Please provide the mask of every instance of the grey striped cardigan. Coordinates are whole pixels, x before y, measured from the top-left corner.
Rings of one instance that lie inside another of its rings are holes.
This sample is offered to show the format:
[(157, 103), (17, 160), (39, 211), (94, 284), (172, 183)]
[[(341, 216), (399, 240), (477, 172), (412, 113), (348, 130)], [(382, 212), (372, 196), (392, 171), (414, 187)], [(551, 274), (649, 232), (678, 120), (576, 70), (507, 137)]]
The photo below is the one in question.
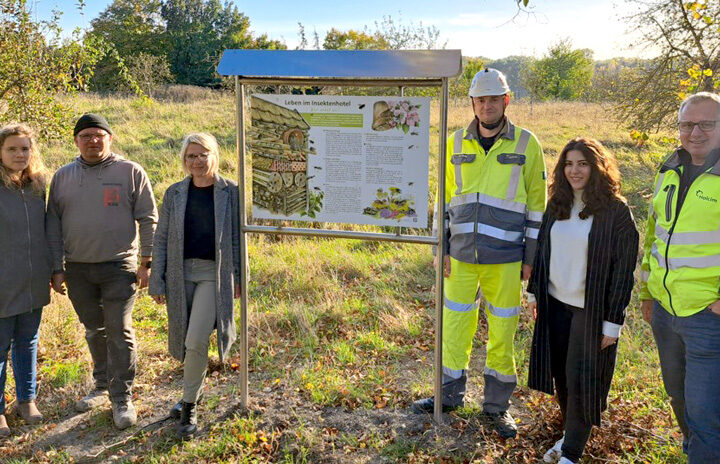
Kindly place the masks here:
[[(571, 346), (570, 350), (583, 350), (581, 393), (586, 419), (596, 425), (600, 425), (600, 415), (605, 408), (615, 365), (617, 345), (613, 345), (600, 352), (603, 320), (622, 325), (624, 321), (626, 307), (629, 303), (634, 282), (633, 273), (637, 262), (639, 236), (630, 210), (624, 202), (615, 199), (602, 213), (595, 215), (588, 239), (588, 253), (584, 310), (589, 311), (586, 320), (584, 342), (582, 346)], [(538, 248), (528, 290), (537, 296), (538, 312), (534, 330), (529, 369), (529, 387), (550, 394), (554, 393), (551, 371), (551, 360), (547, 311), (550, 253), (550, 231), (556, 219), (545, 213), (539, 235)]]

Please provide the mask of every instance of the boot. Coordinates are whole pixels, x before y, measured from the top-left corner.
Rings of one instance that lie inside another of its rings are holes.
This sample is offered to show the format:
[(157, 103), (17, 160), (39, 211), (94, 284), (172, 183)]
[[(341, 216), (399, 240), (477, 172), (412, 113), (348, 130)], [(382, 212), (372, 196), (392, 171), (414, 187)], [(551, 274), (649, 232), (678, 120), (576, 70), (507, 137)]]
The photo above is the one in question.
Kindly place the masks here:
[(30, 401), (28, 402), (19, 402), (16, 407), (16, 412), (24, 419), (26, 423), (31, 424), (36, 424), (42, 422), (43, 417), (39, 410), (38, 410), (34, 401)]
[[(170, 418), (174, 419), (178, 419), (181, 417), (182, 405), (183, 402), (182, 399), (176, 403), (171, 409), (169, 414)], [(196, 406), (202, 403), (203, 395), (203, 393), (201, 392), (196, 402)]]
[[(442, 412), (448, 412), (459, 408), (464, 405), (464, 396), (466, 389), (466, 383), (467, 377), (464, 375), (457, 379), (452, 379), (443, 383), (442, 400)], [(434, 411), (434, 396), (416, 401), (412, 404), (412, 411), (417, 414), (424, 413), (432, 414)]]
[(8, 426), (5, 415), (4, 414), (0, 414), (0, 437), (6, 437), (10, 435), (11, 433), (10, 429)]
[(502, 438), (514, 438), (517, 434), (517, 426), (513, 418), (508, 411), (504, 411), (497, 413), (483, 412), (482, 414), (486, 417), (494, 428)]
[(178, 435), (181, 439), (187, 439), (192, 437), (197, 432), (197, 412), (195, 403), (187, 403), (183, 401), (180, 419), (175, 428)]

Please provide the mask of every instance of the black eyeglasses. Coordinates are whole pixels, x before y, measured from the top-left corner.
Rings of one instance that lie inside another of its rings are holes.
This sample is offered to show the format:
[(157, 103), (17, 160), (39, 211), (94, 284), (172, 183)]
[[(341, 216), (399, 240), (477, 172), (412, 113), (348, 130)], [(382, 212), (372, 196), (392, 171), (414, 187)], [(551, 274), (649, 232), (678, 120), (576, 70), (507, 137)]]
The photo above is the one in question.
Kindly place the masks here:
[(706, 120), (697, 122), (685, 121), (678, 121), (677, 125), (679, 132), (684, 133), (691, 133), (694, 129), (695, 126), (698, 126), (701, 131), (706, 132), (711, 132), (716, 128), (717, 120)]

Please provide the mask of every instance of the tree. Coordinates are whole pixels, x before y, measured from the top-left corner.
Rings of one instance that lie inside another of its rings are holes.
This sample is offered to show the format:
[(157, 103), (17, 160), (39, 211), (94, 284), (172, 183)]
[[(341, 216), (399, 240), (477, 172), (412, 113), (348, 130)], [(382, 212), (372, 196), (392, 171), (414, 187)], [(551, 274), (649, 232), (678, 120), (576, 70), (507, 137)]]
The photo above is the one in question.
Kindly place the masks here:
[(542, 58), (531, 63), (523, 74), (522, 80), (524, 85), (533, 98), (546, 99), (576, 100), (582, 98), (591, 85), (594, 68), (591, 50), (573, 49), (570, 39), (564, 39), (550, 46), (546, 55)]
[(658, 130), (677, 112), (679, 102), (688, 94), (701, 90), (714, 91), (720, 87), (718, 76), (720, 72), (720, 2), (712, 0), (682, 2), (682, 0), (628, 0), (637, 12), (626, 19), (632, 29), (640, 32), (642, 38), (637, 47), (660, 49), (660, 55), (644, 66), (634, 70), (617, 90), (615, 96), (619, 103), (617, 108), (621, 117), (633, 128), (641, 131)]
[(161, 56), (153, 55), (141, 52), (137, 55), (130, 56), (127, 61), (129, 73), (142, 91), (143, 93), (152, 98), (159, 85), (172, 81), (173, 77), (166, 56)]
[[(344, 50), (367, 49), (388, 49), (392, 50), (407, 49), (423, 49), (444, 48), (444, 44), (438, 45), (439, 31), (435, 26), (424, 27), (421, 22), (417, 25), (411, 22), (407, 25), (403, 24), (401, 19), (396, 21), (390, 16), (384, 16), (382, 22), (375, 21), (375, 31), (371, 32), (366, 26), (362, 31), (352, 29), (345, 32), (334, 28), (327, 32), (323, 44), (323, 49), (339, 49)], [(304, 38), (304, 28), (300, 23), (300, 35)]]
[(142, 53), (159, 57), (165, 55), (167, 51), (167, 43), (164, 32), (165, 28), (160, 14), (161, 0), (115, 0), (91, 22), (91, 28), (89, 35), (102, 40), (106, 47), (114, 49), (115, 53), (107, 53), (98, 64), (93, 81), (94, 87), (99, 90), (116, 89), (127, 87), (122, 68), (126, 60)]
[(70, 93), (85, 86), (95, 64), (102, 53), (90, 39), (80, 40), (78, 30), (66, 42), (61, 39), (62, 31), (58, 24), (58, 15), (43, 23), (33, 21), (25, 0), (0, 0), (0, 65), (0, 125), (12, 121), (21, 121), (29, 123), (36, 127), (44, 138), (63, 137), (71, 115), (67, 109), (54, 98), (57, 94)]
[(228, 1), (223, 6), (219, 0), (164, 0), (161, 7), (161, 15), (165, 22), (168, 45), (168, 57), (172, 71), (178, 83), (208, 86), (218, 86), (221, 78), (214, 72), (221, 54), (225, 49), (254, 48), (277, 49), (286, 47), (281, 42), (269, 39), (264, 35), (254, 39), (251, 33), (249, 19)]

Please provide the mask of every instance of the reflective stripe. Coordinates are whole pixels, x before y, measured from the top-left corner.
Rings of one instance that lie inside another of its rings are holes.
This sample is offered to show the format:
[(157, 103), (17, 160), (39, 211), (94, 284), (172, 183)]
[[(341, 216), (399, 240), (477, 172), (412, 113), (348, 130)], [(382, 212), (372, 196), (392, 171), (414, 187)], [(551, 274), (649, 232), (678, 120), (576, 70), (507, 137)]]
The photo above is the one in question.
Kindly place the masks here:
[[(699, 232), (674, 232), (672, 236), (672, 245), (697, 245), (720, 244), (720, 230), (715, 231)], [(669, 232), (658, 224), (656, 224), (655, 231), (656, 237), (660, 239), (667, 244), (669, 239)]]
[(542, 222), (543, 215), (544, 213), (543, 212), (531, 211), (527, 211), (526, 215), (528, 220), (538, 222)]
[(521, 313), (522, 307), (518, 306), (506, 308), (497, 307), (492, 305), (493, 304), (488, 303), (487, 306), (490, 313), (497, 317), (506, 318), (512, 317)]
[(517, 383), (517, 375), (508, 375), (502, 374), (495, 370), (485, 366), (484, 371), (484, 375), (494, 377), (500, 381), (506, 383)]
[[(515, 164), (517, 165), (513, 165), (509, 181), (506, 199), (511, 201), (515, 199), (516, 196), (522, 169), (521, 165)], [(521, 133), (515, 149), (515, 153), (525, 154), (530, 138), (530, 132), (521, 128)]]
[[(453, 154), (462, 154), (463, 130), (457, 130), (454, 135), (454, 143)], [(455, 194), (458, 195), (462, 192), (462, 164), (460, 163), (455, 165), (455, 174), (456, 190)]]
[(525, 236), (537, 240), (539, 235), (539, 229), (527, 227), (525, 231)]
[[(463, 195), (459, 195), (451, 199), (450, 203), (450, 207), (477, 202), (509, 211), (526, 214), (526, 205), (523, 203), (496, 198), (488, 195), (476, 193), (470, 193)], [(542, 213), (540, 213), (540, 221), (542, 218)]]
[(461, 378), (465, 371), (466, 370), (462, 369), (458, 370), (449, 368), (445, 366), (443, 366), (443, 374), (444, 374), (454, 379), (457, 379)]
[(641, 281), (643, 282), (647, 282), (649, 278), (650, 272), (648, 271), (641, 271), (640, 276)]
[(513, 231), (508, 231), (482, 223), (477, 223), (477, 229), (475, 229), (476, 223), (463, 223), (459, 224), (450, 224), (450, 231), (452, 235), (467, 234), (475, 232), (502, 240), (513, 242), (521, 242), (525, 234), (523, 232)]
[(464, 304), (466, 303), (460, 303), (454, 302), (445, 297), (444, 302), (445, 307), (453, 311), (460, 312), (466, 312), (471, 311), (477, 308), (477, 303), (475, 302)]
[(664, 257), (660, 254), (656, 243), (653, 243), (651, 251), (652, 255), (657, 260), (658, 264), (661, 268), (668, 268), (671, 270), (676, 270), (684, 267), (689, 268), (702, 269), (714, 267), (720, 267), (720, 255), (711, 255), (699, 257), (678, 257), (670, 258), (667, 263)]
[(515, 199), (516, 196), (522, 168), (522, 165), (514, 164), (511, 169), (511, 173), (509, 181), (508, 188), (506, 195), (506, 199), (511, 201)]
[(652, 215), (655, 220), (657, 219), (657, 216), (655, 215), (653, 203), (654, 198), (658, 195), (661, 186), (665, 175), (665, 172), (663, 172), (659, 174), (658, 180), (656, 183), (654, 193), (652, 198), (651, 198), (649, 211), (649, 215)]

